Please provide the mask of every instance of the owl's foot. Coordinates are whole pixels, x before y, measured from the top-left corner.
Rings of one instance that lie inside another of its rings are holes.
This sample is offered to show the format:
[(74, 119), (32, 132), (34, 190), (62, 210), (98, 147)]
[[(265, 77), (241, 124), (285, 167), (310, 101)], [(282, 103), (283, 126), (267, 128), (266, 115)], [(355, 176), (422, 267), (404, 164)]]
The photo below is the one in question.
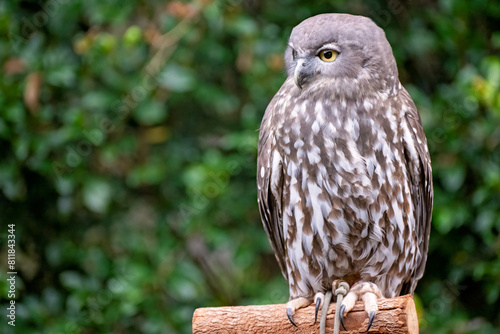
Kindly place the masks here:
[(291, 300), (286, 304), (287, 314), (289, 320), (293, 326), (297, 327), (293, 320), (293, 315), (297, 309), (303, 308), (308, 306), (312, 303), (309, 299), (302, 297), (300, 297), (295, 299)]
[(345, 330), (344, 322), (344, 318), (347, 314), (353, 307), (356, 302), (361, 299), (365, 305), (365, 310), (369, 317), (368, 326), (366, 331), (369, 330), (373, 322), (375, 315), (378, 310), (377, 304), (377, 300), (384, 298), (382, 294), (377, 285), (371, 282), (365, 282), (361, 281), (354, 284), (345, 297), (340, 308), (340, 318), (342, 326)]

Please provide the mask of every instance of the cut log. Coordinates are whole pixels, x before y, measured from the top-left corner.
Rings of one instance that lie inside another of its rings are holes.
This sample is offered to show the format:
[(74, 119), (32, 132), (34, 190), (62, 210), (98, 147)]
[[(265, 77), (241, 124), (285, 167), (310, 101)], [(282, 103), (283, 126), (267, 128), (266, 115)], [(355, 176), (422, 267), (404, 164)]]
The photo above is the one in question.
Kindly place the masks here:
[[(277, 305), (245, 306), (202, 308), (195, 310), (193, 317), (193, 334), (205, 334), (256, 333), (277, 334), (292, 333), (315, 334), (319, 333), (319, 318), (315, 325), (314, 316), (315, 309), (314, 304), (302, 309), (297, 310), (294, 316), (294, 320), (298, 327), (295, 327), (290, 323), (286, 315), (286, 304), (275, 304)], [(379, 310), (371, 327), (369, 333), (419, 334), (418, 321), (415, 305), (411, 294), (399, 297), (377, 301)], [(353, 309), (345, 316), (345, 324), (347, 332), (340, 329), (340, 333), (366, 333), (368, 322), (368, 316), (364, 309), (363, 302), (357, 302)], [(333, 333), (335, 306), (333, 302), (329, 307), (326, 326), (328, 332)]]

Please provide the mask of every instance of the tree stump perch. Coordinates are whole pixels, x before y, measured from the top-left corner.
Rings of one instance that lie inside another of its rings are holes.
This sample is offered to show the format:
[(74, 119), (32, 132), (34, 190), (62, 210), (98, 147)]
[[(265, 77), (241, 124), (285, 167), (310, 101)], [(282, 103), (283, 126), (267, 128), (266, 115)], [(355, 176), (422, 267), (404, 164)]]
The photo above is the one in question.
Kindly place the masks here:
[[(294, 320), (298, 327), (294, 327), (287, 319), (285, 304), (276, 304), (274, 305), (262, 305), (204, 308), (196, 309), (193, 316), (193, 334), (201, 334), (260, 333), (275, 334), (288, 333), (315, 334), (319, 333), (319, 316), (316, 325), (314, 321), (315, 304), (311, 304), (308, 308), (298, 309), (294, 315)], [(369, 333), (419, 334), (418, 321), (414, 300), (411, 294), (399, 297), (377, 301), (379, 310), (371, 327)], [(364, 310), (364, 304), (358, 301), (354, 307), (345, 318), (345, 324), (347, 332), (340, 328), (340, 333), (366, 333), (368, 322), (368, 316)], [(333, 332), (335, 306), (333, 301), (328, 310), (326, 327), (328, 332)]]

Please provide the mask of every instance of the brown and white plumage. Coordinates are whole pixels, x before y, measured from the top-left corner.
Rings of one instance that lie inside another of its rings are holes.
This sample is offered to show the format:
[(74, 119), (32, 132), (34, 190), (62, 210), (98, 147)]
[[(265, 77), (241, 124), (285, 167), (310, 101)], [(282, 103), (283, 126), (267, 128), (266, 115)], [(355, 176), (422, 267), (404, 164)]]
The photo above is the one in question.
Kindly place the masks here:
[(413, 292), (424, 271), (427, 254), (432, 206), (432, 183), (430, 159), (419, 114), (409, 94), (401, 85), (392, 51), (383, 31), (368, 18), (343, 14), (323, 14), (305, 20), (292, 31), (285, 57), (288, 77), (267, 108), (260, 129), (257, 172), (258, 200), (262, 221), (283, 274), (288, 281), (291, 301), (300, 299), (297, 307), (305, 306), (318, 293), (322, 294), (331, 289), (334, 281), (341, 279), (357, 285), (374, 283), (384, 298)]

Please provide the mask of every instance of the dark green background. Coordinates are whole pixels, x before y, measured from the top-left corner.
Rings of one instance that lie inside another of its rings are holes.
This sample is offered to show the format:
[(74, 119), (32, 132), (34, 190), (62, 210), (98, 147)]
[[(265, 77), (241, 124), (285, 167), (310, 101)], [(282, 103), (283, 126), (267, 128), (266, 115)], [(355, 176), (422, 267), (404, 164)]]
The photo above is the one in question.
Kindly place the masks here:
[[(336, 1), (254, 0), (173, 2), (151, 1), (52, 0), (46, 3), (39, 1), (2, 1), (0, 5), (0, 237), (1, 333), (190, 333), (193, 309), (204, 306), (282, 303), (288, 299), (287, 285), (280, 273), (261, 225), (256, 200), (255, 170), (258, 128), (266, 106), (285, 78), (282, 57), (291, 28), (310, 15), (327, 12), (344, 12), (369, 16), (385, 30), (397, 60), (401, 79), (419, 108), (432, 155), (435, 192), (435, 204), (427, 270), (415, 293), (423, 333), (496, 333), (500, 325), (500, 36), (500, 3), (493, 1)], [(15, 331), (6, 322), (7, 225), (11, 223), (16, 224), (17, 314)]]

